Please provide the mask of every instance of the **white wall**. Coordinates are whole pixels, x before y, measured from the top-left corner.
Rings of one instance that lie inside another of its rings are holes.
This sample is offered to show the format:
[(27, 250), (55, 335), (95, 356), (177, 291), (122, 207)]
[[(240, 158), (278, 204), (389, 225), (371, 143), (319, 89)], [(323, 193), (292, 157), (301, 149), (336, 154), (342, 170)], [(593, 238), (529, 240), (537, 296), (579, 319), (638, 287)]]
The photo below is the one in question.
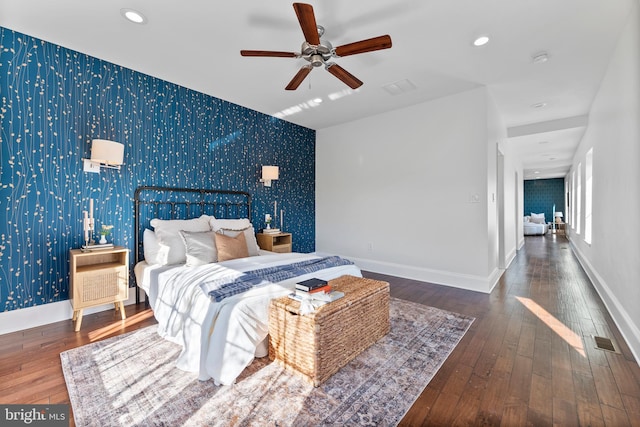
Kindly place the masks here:
[(488, 129), (497, 127), (496, 118), (488, 110), (489, 95), (485, 87), (318, 131), (316, 137), (316, 250), (348, 256), (366, 270), (481, 291), (489, 292), (499, 277), (497, 267), (496, 204), (491, 198), (496, 189), (496, 132), (490, 136)]
[[(519, 248), (518, 231), (523, 238), (521, 209), (518, 209), (518, 192), (522, 185), (522, 163), (516, 150), (508, 140), (506, 127), (492, 98), (488, 96), (487, 100), (489, 143), (489, 155), (493, 154), (497, 156), (498, 152), (502, 154), (502, 165), (497, 164), (489, 159), (489, 170), (502, 168), (503, 180), (496, 180), (495, 190), (493, 187), (491, 173), (489, 177), (488, 186), (491, 192), (496, 191), (495, 198), (498, 203), (503, 198), (502, 206), (496, 203), (496, 216), (500, 217), (498, 210), (502, 209), (502, 223), (496, 223), (496, 227), (492, 229), (492, 223), (489, 224), (489, 237), (495, 236), (496, 240), (495, 245), (503, 247), (503, 259), (497, 259), (497, 265), (501, 268), (507, 268), (515, 257)], [(490, 257), (494, 248), (490, 246)], [(494, 206), (489, 202), (489, 210)], [(490, 194), (492, 200), (494, 196)]]
[(574, 231), (570, 233), (571, 242), (578, 256), (626, 340), (632, 348), (636, 359), (640, 360), (640, 224), (637, 217), (640, 210), (640, 13), (637, 4), (622, 33), (590, 112), (588, 127), (574, 159), (573, 170), (577, 170), (577, 163), (582, 162), (582, 230), (584, 230), (585, 153), (593, 147), (593, 232), (591, 245), (584, 243), (584, 231), (579, 235)]
[(504, 229), (501, 235), (503, 242), (505, 255), (504, 266), (508, 267), (517, 254), (517, 250), (524, 245), (523, 220), (523, 206), (524, 200), (523, 193), (524, 189), (523, 168), (521, 159), (513, 144), (507, 141), (506, 131), (500, 138), (499, 150), (504, 156), (504, 181), (502, 191), (504, 202)]

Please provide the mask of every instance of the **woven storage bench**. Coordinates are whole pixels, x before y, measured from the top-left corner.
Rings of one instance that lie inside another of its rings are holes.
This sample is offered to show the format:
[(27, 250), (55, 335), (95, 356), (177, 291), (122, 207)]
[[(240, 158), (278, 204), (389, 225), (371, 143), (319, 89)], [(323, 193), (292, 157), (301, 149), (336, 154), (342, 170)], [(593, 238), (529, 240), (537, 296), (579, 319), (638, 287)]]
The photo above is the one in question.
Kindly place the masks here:
[(271, 300), (269, 314), (269, 357), (302, 374), (316, 386), (323, 382), (363, 351), (389, 332), (390, 327), (389, 314), (389, 283), (352, 276), (343, 276), (329, 281), (332, 288), (345, 293), (344, 297), (320, 307), (313, 313), (306, 315), (299, 315), (300, 302), (287, 297)]

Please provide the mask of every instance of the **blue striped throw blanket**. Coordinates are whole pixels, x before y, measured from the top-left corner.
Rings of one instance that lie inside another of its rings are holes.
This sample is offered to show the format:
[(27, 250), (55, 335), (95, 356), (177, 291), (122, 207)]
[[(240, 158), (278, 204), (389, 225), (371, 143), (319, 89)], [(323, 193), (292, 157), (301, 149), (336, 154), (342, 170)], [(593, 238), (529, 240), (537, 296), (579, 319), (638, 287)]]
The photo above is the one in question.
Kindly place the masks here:
[(219, 302), (225, 298), (248, 291), (248, 290), (271, 283), (275, 283), (305, 274), (312, 273), (327, 268), (353, 264), (353, 262), (337, 256), (330, 256), (317, 259), (302, 261), (286, 265), (268, 267), (261, 269), (254, 270), (243, 273), (236, 277), (222, 278), (204, 282), (200, 285), (203, 291), (208, 293), (214, 302)]

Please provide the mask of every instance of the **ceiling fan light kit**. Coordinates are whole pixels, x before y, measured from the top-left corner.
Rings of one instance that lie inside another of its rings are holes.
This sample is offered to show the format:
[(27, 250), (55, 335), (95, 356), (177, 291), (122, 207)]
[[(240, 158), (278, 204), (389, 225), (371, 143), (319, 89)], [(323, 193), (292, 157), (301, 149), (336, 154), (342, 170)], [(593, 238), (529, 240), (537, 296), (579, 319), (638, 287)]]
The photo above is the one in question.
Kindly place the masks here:
[(285, 88), (287, 90), (296, 90), (313, 68), (324, 65), (326, 70), (354, 90), (364, 83), (334, 62), (329, 62), (330, 59), (390, 48), (393, 44), (389, 35), (380, 36), (343, 45), (333, 48), (332, 44), (328, 41), (321, 39), (325, 31), (324, 27), (317, 25), (313, 9), (310, 4), (294, 3), (293, 6), (303, 33), (305, 40), (302, 44), (300, 53), (256, 50), (241, 50), (241, 55), (249, 57), (279, 57), (302, 58), (310, 63), (302, 67)]

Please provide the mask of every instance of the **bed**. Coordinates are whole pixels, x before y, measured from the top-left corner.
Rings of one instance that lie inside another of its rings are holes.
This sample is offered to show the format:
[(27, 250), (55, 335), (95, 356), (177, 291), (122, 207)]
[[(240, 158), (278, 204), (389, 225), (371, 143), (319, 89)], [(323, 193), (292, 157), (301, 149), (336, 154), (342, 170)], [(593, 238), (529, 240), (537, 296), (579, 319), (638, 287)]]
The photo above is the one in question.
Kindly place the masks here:
[(140, 292), (144, 292), (158, 322), (158, 332), (163, 338), (181, 345), (183, 349), (176, 363), (176, 368), (197, 373), (200, 380), (212, 379), (216, 384), (231, 385), (255, 357), (263, 357), (267, 354), (268, 308), (270, 299), (286, 295), (293, 290), (296, 282), (314, 277), (328, 280), (344, 275), (361, 276), (361, 270), (347, 259), (316, 253), (308, 254), (298, 253), (278, 254), (261, 250), (255, 240), (255, 231), (251, 222), (251, 196), (246, 192), (158, 187), (139, 187), (134, 195), (135, 235), (135, 257), (136, 301), (140, 303)]
[(544, 213), (536, 214), (531, 212), (531, 215), (524, 217), (523, 224), (523, 233), (525, 236), (536, 235), (545, 235), (549, 230), (549, 226), (545, 220)]

